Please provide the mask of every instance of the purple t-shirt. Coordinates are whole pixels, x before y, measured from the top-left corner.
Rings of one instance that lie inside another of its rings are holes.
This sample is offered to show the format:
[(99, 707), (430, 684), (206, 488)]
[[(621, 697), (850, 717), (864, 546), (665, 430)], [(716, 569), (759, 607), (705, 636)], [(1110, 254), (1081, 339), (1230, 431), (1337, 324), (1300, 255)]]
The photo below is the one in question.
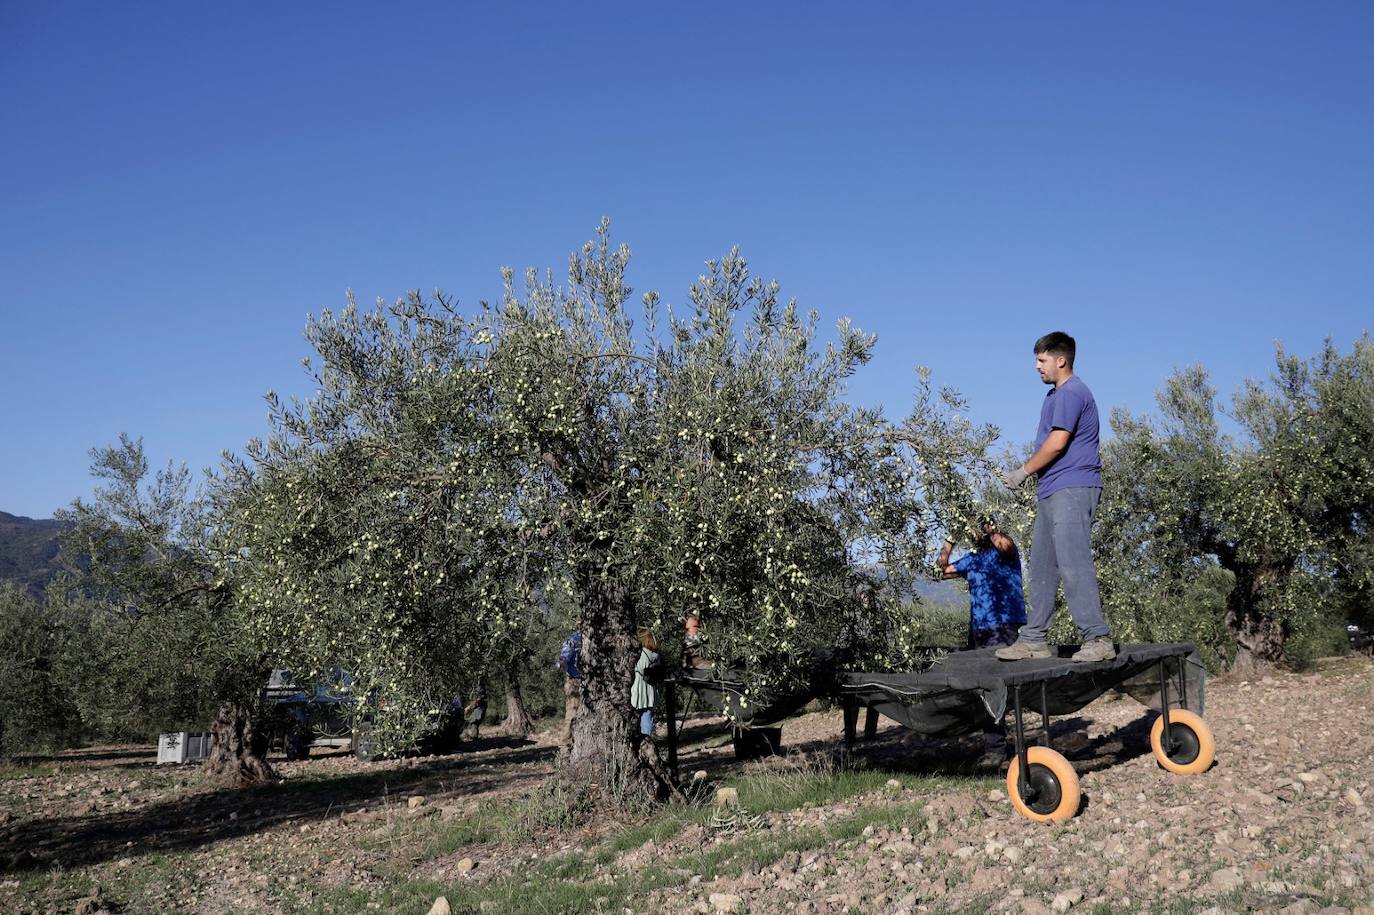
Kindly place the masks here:
[(1048, 392), (1043, 403), (1036, 438), (1036, 450), (1042, 445), (1053, 429), (1062, 429), (1071, 433), (1067, 450), (1038, 474), (1037, 497), (1042, 500), (1060, 489), (1075, 487), (1102, 487), (1099, 447), (1099, 419), (1094, 397), (1085, 383), (1075, 375)]

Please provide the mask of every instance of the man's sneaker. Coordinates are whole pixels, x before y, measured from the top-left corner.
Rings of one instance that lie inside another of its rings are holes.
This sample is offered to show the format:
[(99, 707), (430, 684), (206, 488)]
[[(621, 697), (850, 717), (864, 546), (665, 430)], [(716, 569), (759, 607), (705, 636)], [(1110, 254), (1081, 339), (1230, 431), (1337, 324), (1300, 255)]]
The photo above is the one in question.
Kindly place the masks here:
[(1112, 660), (1117, 656), (1114, 644), (1108, 635), (1091, 639), (1083, 644), (1079, 650), (1070, 657), (1073, 662), (1094, 662)]
[(1012, 645), (997, 649), (995, 653), (996, 657), (1002, 660), (1011, 661), (1035, 658), (1051, 658), (1053, 653), (1045, 642), (1034, 642), (1019, 639)]

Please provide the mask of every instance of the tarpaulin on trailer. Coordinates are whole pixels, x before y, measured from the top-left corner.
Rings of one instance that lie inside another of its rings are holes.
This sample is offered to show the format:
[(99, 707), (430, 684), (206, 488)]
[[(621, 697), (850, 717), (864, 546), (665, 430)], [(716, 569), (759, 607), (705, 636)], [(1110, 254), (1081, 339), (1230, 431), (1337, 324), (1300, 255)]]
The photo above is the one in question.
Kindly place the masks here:
[[(1011, 703), (1012, 691), (1019, 689), (1024, 710), (1040, 712), (1042, 697), (1050, 715), (1063, 715), (1079, 710), (1109, 690), (1121, 691), (1151, 708), (1161, 709), (1160, 663), (1164, 664), (1171, 708), (1186, 707), (1202, 715), (1204, 708), (1206, 671), (1193, 645), (1187, 644), (1131, 644), (1119, 646), (1117, 657), (1111, 661), (1078, 663), (1067, 660), (1077, 646), (1061, 646), (1057, 657), (1010, 662), (998, 660), (992, 648), (950, 652), (931, 659), (929, 666), (920, 672), (893, 673), (841, 672), (837, 675), (839, 696), (875, 710), (917, 732), (933, 736), (971, 733), (1001, 721)], [(1181, 704), (1180, 672), (1186, 687), (1187, 705)]]
[(721, 712), (739, 726), (747, 728), (770, 726), (798, 712), (814, 699), (835, 692), (835, 655), (829, 651), (816, 653), (790, 685), (746, 694), (745, 679), (741, 670), (733, 667), (683, 668), (671, 676), (678, 685), (693, 690), (707, 706)]

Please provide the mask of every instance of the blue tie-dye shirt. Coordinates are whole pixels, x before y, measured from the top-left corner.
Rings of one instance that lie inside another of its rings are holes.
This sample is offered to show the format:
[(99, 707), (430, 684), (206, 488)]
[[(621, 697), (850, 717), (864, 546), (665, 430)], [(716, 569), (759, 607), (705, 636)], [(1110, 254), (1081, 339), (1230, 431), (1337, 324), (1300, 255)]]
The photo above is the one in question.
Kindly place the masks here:
[(966, 554), (953, 564), (954, 569), (968, 581), (972, 624), (975, 629), (987, 629), (999, 626), (1023, 624), (1027, 621), (1022, 588), (1022, 576), (1018, 554), (1013, 553), (1012, 557), (1005, 557), (994, 547)]

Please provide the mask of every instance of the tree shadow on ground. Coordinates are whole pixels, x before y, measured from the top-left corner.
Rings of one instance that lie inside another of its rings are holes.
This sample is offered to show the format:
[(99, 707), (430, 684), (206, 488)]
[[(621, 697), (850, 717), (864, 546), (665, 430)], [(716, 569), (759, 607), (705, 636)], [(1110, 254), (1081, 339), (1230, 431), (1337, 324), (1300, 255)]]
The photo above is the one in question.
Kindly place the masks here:
[(711, 741), (714, 747), (719, 738), (729, 738), (732, 730), (729, 720), (713, 716), (708, 718), (681, 725), (678, 731), (679, 746), (685, 748)]
[(101, 768), (129, 768), (141, 766), (156, 760), (156, 750), (145, 747), (129, 747), (103, 746), (63, 751), (58, 753), (42, 754), (18, 754), (10, 758), (9, 762), (16, 766), (40, 766), (44, 765), (79, 766), (90, 763), (118, 763), (112, 766), (101, 766)]
[(80, 867), (129, 856), (194, 850), (217, 842), (262, 832), (283, 824), (305, 825), (395, 802), (411, 794), (466, 796), (495, 791), (547, 774), (540, 766), (553, 761), (555, 749), (512, 738), (494, 737), (468, 743), (466, 750), (507, 748), (511, 751), (491, 756), (470, 754), (420, 759), (405, 767), (388, 766), (331, 777), (314, 777), (307, 773), (282, 782), (245, 789), (204, 790), (174, 799), (120, 810), (20, 821), (0, 830), (0, 873), (55, 867)]

